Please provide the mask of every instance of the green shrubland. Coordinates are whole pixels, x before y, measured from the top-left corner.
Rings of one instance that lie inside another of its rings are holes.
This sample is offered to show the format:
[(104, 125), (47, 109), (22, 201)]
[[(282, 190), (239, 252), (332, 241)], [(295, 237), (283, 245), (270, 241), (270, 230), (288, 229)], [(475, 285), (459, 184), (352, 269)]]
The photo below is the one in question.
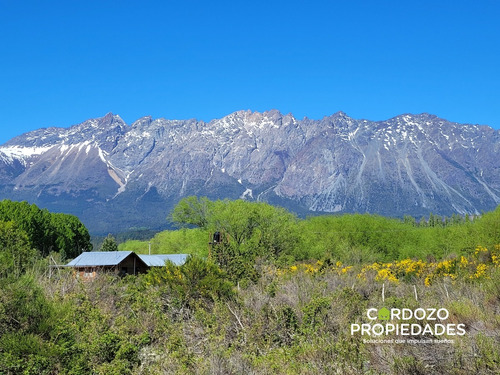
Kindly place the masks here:
[[(188, 261), (180, 267), (169, 264), (142, 275), (121, 277), (104, 273), (91, 282), (77, 280), (69, 269), (47, 270), (48, 261), (32, 243), (26, 230), (16, 222), (0, 222), (0, 235), (3, 247), (0, 274), (0, 373), (11, 374), (454, 374), (500, 374), (500, 207), (473, 220), (431, 217), (421, 224), (409, 218), (399, 220), (370, 215), (322, 216), (300, 219), (285, 210), (262, 203), (218, 201), (192, 197), (182, 201), (169, 216), (181, 229), (158, 233), (148, 241), (131, 241), (120, 244), (120, 249), (147, 252), (150, 243), (154, 253), (190, 253)], [(367, 308), (445, 308), (449, 313), (448, 322), (465, 324), (465, 336), (445, 336), (453, 342), (434, 344), (367, 344), (360, 335), (351, 335), (350, 324), (367, 322)], [(213, 244), (214, 232), (220, 232), (220, 242)]]
[(241, 200), (235, 201), (211, 201), (206, 198), (189, 197), (180, 201), (168, 218), (181, 229), (160, 232), (149, 241), (130, 241), (120, 244), (119, 249), (147, 252), (149, 242), (153, 253), (186, 253), (206, 257), (210, 249), (209, 244), (215, 231), (222, 234), (224, 243), (231, 245), (240, 257), (262, 258), (283, 264), (329, 257), (348, 263), (361, 263), (410, 258), (428, 258), (441, 259), (451, 255), (466, 255), (472, 253), (477, 245), (490, 246), (500, 243), (500, 207), (473, 220), (462, 218), (455, 215), (450, 218), (431, 215), (418, 221), (407, 217), (402, 220), (367, 214), (324, 215), (301, 219), (281, 208), (262, 203), (255, 203)]

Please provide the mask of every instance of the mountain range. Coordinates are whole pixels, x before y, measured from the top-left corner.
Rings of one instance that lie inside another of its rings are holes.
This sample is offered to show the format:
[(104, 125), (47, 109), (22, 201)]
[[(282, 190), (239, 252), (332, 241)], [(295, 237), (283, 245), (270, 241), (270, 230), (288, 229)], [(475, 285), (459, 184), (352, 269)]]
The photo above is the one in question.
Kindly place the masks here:
[(26, 200), (48, 209), (77, 215), (94, 235), (142, 227), (158, 229), (166, 227), (168, 213), (182, 197), (193, 195), (221, 198), (258, 200), (281, 205), (299, 214), (366, 212), (398, 217), (409, 215), (419, 217), (431, 213), (443, 215), (460, 214), (475, 214), (495, 208), (500, 202), (500, 132), (490, 127), (453, 123), (429, 114), (406, 114), (384, 121), (355, 120), (341, 111), (320, 120), (297, 119), (292, 115), (273, 110), (266, 112), (239, 111), (212, 121), (154, 119), (148, 115), (128, 125), (117, 115), (110, 114), (66, 128), (43, 128), (16, 137), (0, 146), (0, 199)]

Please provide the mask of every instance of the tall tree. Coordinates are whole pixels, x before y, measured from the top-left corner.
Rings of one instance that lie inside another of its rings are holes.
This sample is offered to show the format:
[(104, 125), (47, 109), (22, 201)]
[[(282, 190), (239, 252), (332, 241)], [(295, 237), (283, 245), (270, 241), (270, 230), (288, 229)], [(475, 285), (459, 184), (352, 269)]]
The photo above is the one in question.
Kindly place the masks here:
[(36, 256), (36, 251), (30, 245), (27, 234), (13, 222), (6, 222), (0, 221), (0, 277), (12, 276), (17, 277), (24, 272), (29, 265), (33, 262)]
[(196, 225), (208, 230), (212, 233), (219, 232), (224, 243), (213, 248), (220, 260), (219, 265), (236, 263), (243, 259), (247, 261), (253, 261), (257, 256), (272, 257), (278, 257), (282, 254), (292, 254), (298, 242), (298, 235), (295, 216), (284, 209), (260, 202), (250, 202), (243, 200), (223, 200), (211, 201), (206, 198), (189, 197), (180, 201), (173, 211), (171, 218), (181, 225)]
[(104, 240), (101, 246), (100, 251), (118, 251), (118, 246), (115, 238), (110, 234), (108, 234), (108, 235)]
[(183, 198), (174, 208), (170, 216), (170, 220), (182, 226), (192, 225), (203, 228), (207, 226), (212, 210), (214, 203), (205, 197), (188, 196), (190, 197)]

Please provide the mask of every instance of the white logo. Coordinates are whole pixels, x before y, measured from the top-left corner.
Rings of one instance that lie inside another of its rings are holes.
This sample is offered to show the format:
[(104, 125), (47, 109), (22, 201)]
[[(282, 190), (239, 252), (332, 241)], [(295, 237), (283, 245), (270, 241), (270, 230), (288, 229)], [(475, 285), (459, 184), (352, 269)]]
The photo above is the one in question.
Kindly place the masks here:
[[(394, 308), (390, 310), (384, 307), (378, 310), (375, 308), (369, 308), (366, 313), (369, 323), (355, 323), (351, 324), (351, 335), (358, 334), (365, 337), (376, 337), (393, 335), (402, 336), (423, 336), (427, 335), (438, 336), (446, 335), (447, 336), (462, 336), (466, 334), (465, 328), (464, 324), (447, 323), (449, 316), (448, 310), (444, 308), (437, 309), (433, 308), (419, 308), (412, 310), (407, 308), (399, 309)], [(447, 342), (450, 340), (434, 340), (434, 342)], [(399, 340), (396, 342), (403, 342)]]

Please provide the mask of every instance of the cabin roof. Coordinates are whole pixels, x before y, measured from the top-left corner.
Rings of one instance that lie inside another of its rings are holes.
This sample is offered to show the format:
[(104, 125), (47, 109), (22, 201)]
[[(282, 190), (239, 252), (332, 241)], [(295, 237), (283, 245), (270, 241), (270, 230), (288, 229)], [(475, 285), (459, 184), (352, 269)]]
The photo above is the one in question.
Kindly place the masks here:
[(76, 267), (108, 266), (115, 266), (121, 263), (125, 259), (133, 253), (132, 251), (110, 251), (108, 252), (84, 252), (67, 264), (67, 266)]
[(139, 258), (145, 263), (149, 266), (164, 266), (167, 261), (171, 261), (174, 265), (179, 266), (185, 263), (189, 254), (156, 254), (150, 255), (138, 254)]
[(92, 267), (115, 266), (119, 265), (122, 262), (128, 257), (132, 255), (139, 258), (139, 261), (142, 262), (149, 267), (156, 266), (164, 266), (167, 261), (171, 261), (177, 266), (184, 264), (189, 254), (157, 254), (151, 255), (137, 254), (132, 251), (117, 251), (101, 252), (97, 251), (95, 252), (84, 252), (67, 264), (66, 267)]

